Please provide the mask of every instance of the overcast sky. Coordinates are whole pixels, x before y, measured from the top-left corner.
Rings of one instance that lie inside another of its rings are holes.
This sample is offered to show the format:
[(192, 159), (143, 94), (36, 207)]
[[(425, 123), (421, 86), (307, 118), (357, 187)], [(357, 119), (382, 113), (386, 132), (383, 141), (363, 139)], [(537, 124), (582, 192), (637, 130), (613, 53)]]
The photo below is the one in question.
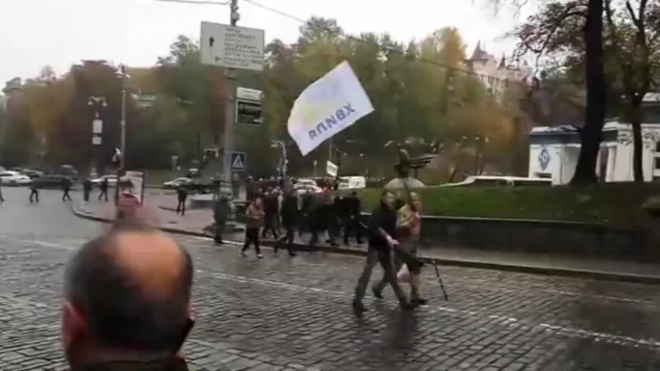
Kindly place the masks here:
[[(154, 64), (158, 56), (167, 54), (169, 46), (180, 33), (199, 39), (201, 21), (229, 23), (229, 8), (225, 6), (179, 4), (150, 0), (0, 0), (0, 87), (4, 87), (4, 83), (14, 77), (26, 78), (36, 76), (44, 65), (51, 65), (58, 74), (66, 72), (71, 65), (85, 59), (101, 59), (133, 66), (149, 66)], [(522, 14), (515, 15), (512, 9), (495, 14), (492, 9), (484, 6), (485, 0), (253, 0), (305, 20), (313, 15), (336, 19), (344, 30), (350, 33), (371, 32), (388, 32), (398, 41), (419, 39), (439, 28), (447, 26), (458, 27), (471, 52), (478, 40), (484, 42), (488, 51), (498, 56), (512, 48), (513, 40), (502, 40), (503, 35), (533, 9), (523, 9)], [(238, 25), (265, 29), (267, 42), (277, 37), (287, 43), (296, 41), (300, 23), (239, 0), (241, 19)]]

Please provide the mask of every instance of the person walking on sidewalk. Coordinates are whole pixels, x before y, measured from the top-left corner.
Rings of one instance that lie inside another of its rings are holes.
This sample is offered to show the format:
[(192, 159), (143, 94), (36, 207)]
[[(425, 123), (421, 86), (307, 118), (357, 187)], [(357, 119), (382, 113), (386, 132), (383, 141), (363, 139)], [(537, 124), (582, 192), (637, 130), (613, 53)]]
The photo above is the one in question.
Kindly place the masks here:
[(99, 187), (100, 187), (100, 193), (98, 197), (98, 201), (104, 198), (105, 202), (108, 202), (108, 194), (109, 182), (107, 177), (104, 177)]
[(397, 240), (397, 212), (394, 208), (395, 196), (391, 191), (386, 190), (382, 192), (380, 206), (378, 209), (373, 212), (368, 224), (369, 240), (369, 245), (366, 259), (362, 273), (359, 278), (355, 290), (355, 295), (352, 303), (355, 314), (359, 316), (366, 311), (362, 301), (374, 267), (379, 263), (385, 273), (386, 280), (392, 287), (399, 302), (402, 309), (413, 309), (414, 305), (409, 302), (397, 282), (397, 274), (393, 260), (393, 250), (397, 248), (399, 244)]
[(224, 195), (218, 200), (217, 200), (214, 206), (214, 213), (215, 231), (214, 242), (220, 245), (224, 244), (222, 237), (222, 233), (225, 227), (228, 216), (230, 211), (230, 207), (228, 198)]
[(279, 205), (278, 194), (276, 190), (272, 190), (265, 198), (264, 201), (264, 209), (265, 215), (264, 226), (262, 234), (262, 238), (266, 238), (266, 235), (269, 230), (272, 234), (274, 239), (279, 239), (277, 230), (279, 213)]
[(32, 180), (29, 187), (30, 191), (30, 194), (29, 199), (30, 203), (36, 202), (37, 204), (39, 201), (39, 196), (38, 189), (40, 185), (38, 179), (33, 179), (35, 180)]
[(290, 256), (294, 256), (296, 255), (293, 251), (293, 244), (295, 236), (295, 230), (298, 223), (299, 215), (297, 192), (293, 189), (288, 189), (282, 204), (281, 212), (282, 222), (285, 231), (285, 235), (279, 239), (274, 248), (274, 252), (277, 253), (279, 248), (283, 247), (285, 244)]
[[(405, 205), (398, 211), (397, 228), (397, 232), (400, 243), (399, 248), (395, 251), (402, 251), (409, 254), (417, 259), (417, 251), (420, 238), (422, 223), (420, 214), (422, 206), (422, 201), (420, 196), (416, 193), (411, 193), (410, 198), (411, 202)], [(415, 266), (405, 265), (410, 273), (411, 301), (414, 305), (425, 305), (428, 301), (420, 295), (421, 284), (421, 270), (419, 266)], [(387, 277), (384, 275), (380, 282), (373, 286), (373, 292), (375, 297), (382, 299), (382, 293), (387, 283)], [(396, 271), (399, 272), (404, 264), (402, 259), (395, 254), (394, 259)]]
[(246, 252), (252, 243), (254, 244), (258, 259), (264, 258), (263, 257), (260, 250), (260, 230), (263, 225), (264, 219), (263, 200), (257, 196), (247, 209), (246, 216), (246, 229), (244, 246), (241, 251), (241, 256), (245, 257), (247, 256)]
[(62, 197), (62, 201), (70, 201), (72, 200), (69, 194), (70, 188), (71, 190), (72, 183), (71, 179), (67, 177), (63, 177), (61, 182), (61, 186), (63, 193)]
[(176, 213), (185, 216), (186, 205), (186, 201), (188, 196), (188, 191), (185, 186), (182, 185), (178, 187), (177, 192), (177, 198), (178, 202), (177, 204)]
[(89, 202), (90, 195), (92, 190), (92, 183), (88, 176), (83, 182), (82, 184), (83, 186), (83, 198), (85, 202)]
[(362, 206), (361, 201), (357, 192), (353, 191), (350, 197), (345, 199), (346, 207), (346, 212), (347, 214), (344, 226), (344, 245), (348, 246), (350, 241), (349, 240), (351, 234), (354, 234), (358, 245), (363, 244), (362, 237), (361, 212)]

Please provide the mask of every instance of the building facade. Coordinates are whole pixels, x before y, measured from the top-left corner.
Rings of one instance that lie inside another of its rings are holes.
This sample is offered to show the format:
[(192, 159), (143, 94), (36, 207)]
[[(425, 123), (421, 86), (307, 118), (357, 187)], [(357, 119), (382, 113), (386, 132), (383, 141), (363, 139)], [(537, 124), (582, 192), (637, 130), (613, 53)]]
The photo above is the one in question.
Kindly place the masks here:
[[(554, 184), (567, 184), (573, 177), (579, 156), (580, 148), (580, 137), (575, 127), (569, 126), (560, 126), (556, 127), (535, 127), (530, 133), (529, 177), (551, 178)], [(632, 126), (628, 123), (614, 121), (606, 123), (603, 129), (603, 136), (597, 162), (596, 172), (601, 182), (625, 182), (634, 180), (633, 165), (633, 143)], [(645, 182), (660, 181), (660, 93), (648, 93), (644, 99), (644, 105), (645, 119), (642, 125), (643, 149), (642, 159)]]
[(515, 83), (530, 82), (533, 76), (533, 69), (525, 62), (520, 65), (508, 63), (504, 54), (499, 61), (486, 51), (479, 41), (470, 58), (465, 60), (468, 71), (477, 75), (487, 89), (493, 93), (499, 95), (503, 93), (509, 82)]

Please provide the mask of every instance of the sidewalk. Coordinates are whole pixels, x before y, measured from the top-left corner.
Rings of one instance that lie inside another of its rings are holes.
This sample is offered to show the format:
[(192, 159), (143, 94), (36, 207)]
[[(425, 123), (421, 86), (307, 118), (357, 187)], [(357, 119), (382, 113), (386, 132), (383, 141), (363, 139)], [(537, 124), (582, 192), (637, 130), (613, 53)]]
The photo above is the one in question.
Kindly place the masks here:
[[(607, 280), (660, 284), (660, 264), (648, 264), (629, 261), (603, 260), (597, 258), (568, 256), (548, 253), (527, 253), (436, 247), (421, 249), (420, 254), (427, 262), (447, 265), (539, 274), (569, 276)], [(176, 207), (176, 195), (159, 192), (149, 192), (145, 197), (144, 212), (154, 226), (168, 232), (204, 237), (210, 237), (207, 227), (212, 224), (212, 210), (189, 210), (183, 217), (163, 208)], [(71, 209), (77, 216), (89, 219), (106, 222), (112, 220), (115, 212), (113, 202), (99, 202), (95, 200), (88, 203), (75, 203)], [(366, 255), (366, 245), (355, 245), (334, 247), (324, 244), (313, 249), (303, 240), (296, 236), (295, 249), (303, 251), (315, 251), (356, 255)], [(224, 236), (227, 241), (243, 242), (243, 233), (229, 233)], [(265, 239), (264, 246), (272, 246), (274, 241)]]

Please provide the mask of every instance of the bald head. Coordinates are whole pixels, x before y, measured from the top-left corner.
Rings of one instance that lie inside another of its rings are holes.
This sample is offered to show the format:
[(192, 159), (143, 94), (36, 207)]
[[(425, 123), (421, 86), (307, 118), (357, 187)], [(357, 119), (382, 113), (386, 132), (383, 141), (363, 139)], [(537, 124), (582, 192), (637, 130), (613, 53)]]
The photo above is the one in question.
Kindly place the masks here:
[(150, 227), (135, 222), (123, 221), (101, 236), (85, 244), (71, 261), (66, 274), (66, 298), (85, 317), (91, 334), (101, 346), (118, 349), (137, 349), (153, 351), (168, 351), (180, 345), (187, 325), (192, 281), (192, 265), (189, 255), (175, 241)]

